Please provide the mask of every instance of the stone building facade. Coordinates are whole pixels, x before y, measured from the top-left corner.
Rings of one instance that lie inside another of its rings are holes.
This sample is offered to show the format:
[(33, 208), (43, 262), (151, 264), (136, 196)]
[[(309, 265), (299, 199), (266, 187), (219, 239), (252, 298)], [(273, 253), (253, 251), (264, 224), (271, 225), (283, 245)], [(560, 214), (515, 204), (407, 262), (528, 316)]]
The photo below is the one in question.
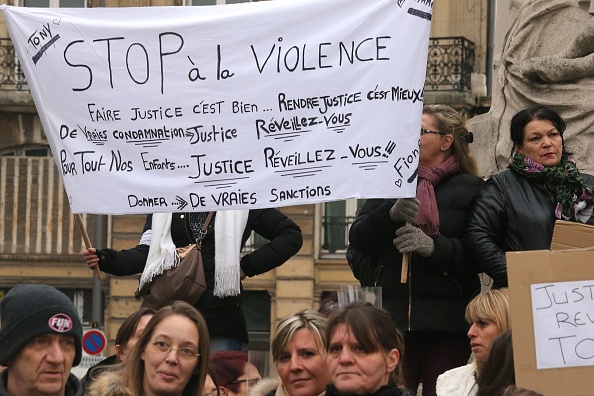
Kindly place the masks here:
[[(108, 353), (114, 352), (113, 340), (121, 322), (140, 305), (133, 296), (138, 283), (138, 277), (118, 277), (105, 275), (98, 281), (86, 267), (80, 253), (85, 247), (68, 204), (61, 180), (53, 160), (29, 91), (14, 59), (14, 51), (2, 22), (0, 29), (0, 176), (0, 297), (18, 283), (46, 283), (56, 286), (73, 298), (85, 323), (89, 326), (95, 321), (92, 314), (93, 306), (100, 311), (99, 326), (103, 328), (109, 340)], [(304, 205), (280, 208), (283, 212), (300, 225), (304, 236), (304, 245), (299, 253), (276, 270), (244, 281), (248, 326), (253, 349), (267, 349), (276, 324), (284, 316), (303, 308), (318, 308), (320, 300), (326, 292), (338, 290), (342, 284), (356, 284), (344, 257), (348, 228), (360, 203), (353, 200), (348, 202)], [(430, 58), (425, 98), (426, 103), (447, 103), (471, 116), (484, 111), (488, 104), (484, 75), (487, 71), (488, 46), (487, 31), (490, 3), (486, 0), (442, 0), (435, 2), (431, 32), (433, 53)], [(83, 215), (82, 220), (91, 240), (99, 247), (108, 246), (117, 249), (133, 247), (138, 243), (145, 219), (143, 215), (105, 216)], [(10, 0), (10, 5), (31, 6), (137, 7), (144, 6), (197, 6), (207, 4), (224, 4), (226, 0)], [(406, 0), (421, 2), (428, 0)]]

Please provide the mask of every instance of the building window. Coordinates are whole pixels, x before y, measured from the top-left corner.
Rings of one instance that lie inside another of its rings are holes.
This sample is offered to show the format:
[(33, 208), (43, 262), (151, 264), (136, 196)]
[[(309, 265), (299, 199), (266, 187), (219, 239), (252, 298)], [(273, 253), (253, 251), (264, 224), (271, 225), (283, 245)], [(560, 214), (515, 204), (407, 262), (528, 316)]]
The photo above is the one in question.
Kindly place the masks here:
[[(92, 298), (93, 293), (92, 289), (58, 289), (62, 292), (68, 296), (73, 302), (82, 321), (83, 325), (89, 325), (92, 321)], [(100, 311), (103, 312), (103, 306)]]
[(362, 199), (350, 199), (345, 201), (328, 202), (324, 204), (322, 227), (322, 254), (328, 254), (345, 253), (348, 242), (348, 231), (355, 218), (358, 211), (366, 200)]
[(250, 350), (259, 351), (268, 351), (270, 343), (271, 304), (270, 297), (267, 291), (250, 291), (244, 290), (242, 293), (244, 301), (243, 310), (245, 317), (250, 343)]
[(26, 145), (17, 147), (13, 147), (2, 149), (0, 149), (0, 156), (7, 156), (12, 157), (16, 156), (31, 157), (51, 157), (52, 155), (49, 146), (45, 145), (38, 144), (36, 145)]

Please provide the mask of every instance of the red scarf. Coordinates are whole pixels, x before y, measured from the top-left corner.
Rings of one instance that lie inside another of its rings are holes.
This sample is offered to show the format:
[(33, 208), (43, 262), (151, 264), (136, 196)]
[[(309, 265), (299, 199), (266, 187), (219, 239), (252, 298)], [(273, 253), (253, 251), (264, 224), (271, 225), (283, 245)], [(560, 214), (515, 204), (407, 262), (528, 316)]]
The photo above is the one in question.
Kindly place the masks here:
[(443, 178), (458, 171), (458, 167), (456, 159), (454, 155), (450, 155), (441, 165), (433, 167), (428, 167), (419, 165), (418, 170), (418, 175), (419, 179), (416, 196), (420, 202), (416, 226), (428, 235), (440, 234), (439, 214), (435, 197), (434, 186), (438, 184)]

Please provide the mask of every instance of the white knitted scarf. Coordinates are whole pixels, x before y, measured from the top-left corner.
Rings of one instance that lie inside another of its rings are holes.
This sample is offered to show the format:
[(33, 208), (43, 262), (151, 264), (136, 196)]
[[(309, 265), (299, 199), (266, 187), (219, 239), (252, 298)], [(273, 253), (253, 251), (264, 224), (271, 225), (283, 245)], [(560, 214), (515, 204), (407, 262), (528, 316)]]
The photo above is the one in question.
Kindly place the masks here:
[[(215, 218), (215, 286), (213, 294), (218, 297), (237, 296), (240, 292), (240, 253), (242, 238), (249, 214), (249, 210), (240, 210), (236, 211), (217, 211)], [(171, 231), (172, 213), (154, 213), (152, 219), (151, 233), (144, 233), (141, 243), (150, 245), (146, 264), (140, 279), (139, 289), (165, 271), (179, 265), (180, 260), (175, 251), (176, 247), (172, 240)]]

